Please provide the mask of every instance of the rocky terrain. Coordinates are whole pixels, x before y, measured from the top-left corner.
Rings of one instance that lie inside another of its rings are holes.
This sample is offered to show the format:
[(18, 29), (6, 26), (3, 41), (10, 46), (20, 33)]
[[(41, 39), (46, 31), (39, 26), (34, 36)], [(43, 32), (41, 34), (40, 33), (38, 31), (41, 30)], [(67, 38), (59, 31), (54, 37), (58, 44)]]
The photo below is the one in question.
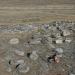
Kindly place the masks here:
[(4, 25), (0, 25), (0, 75), (75, 75), (75, 22), (69, 21), (55, 21), (51, 22), (42, 24), (38, 23), (24, 24)]

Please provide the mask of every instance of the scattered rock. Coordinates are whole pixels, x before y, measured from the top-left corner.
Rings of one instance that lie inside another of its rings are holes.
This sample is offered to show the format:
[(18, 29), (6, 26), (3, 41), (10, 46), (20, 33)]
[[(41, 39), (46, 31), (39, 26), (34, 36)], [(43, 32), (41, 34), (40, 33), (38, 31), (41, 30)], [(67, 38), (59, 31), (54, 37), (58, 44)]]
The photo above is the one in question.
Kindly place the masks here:
[(62, 54), (63, 53), (63, 49), (61, 48), (56, 48), (55, 50), (57, 53)]
[(57, 33), (56, 36), (58, 38), (62, 37), (61, 36), (61, 33)]
[(11, 72), (12, 70), (9, 66), (7, 69), (7, 72)]
[(39, 38), (37, 39), (32, 40), (31, 39), (30, 44), (40, 44), (41, 42), (41, 38)]
[(63, 30), (63, 36), (67, 36), (71, 34), (69, 30)]
[(36, 40), (35, 41), (31, 41), (30, 44), (40, 44), (41, 42)]
[(56, 40), (56, 44), (62, 44), (63, 43), (63, 39), (61, 38), (60, 38)]
[(71, 43), (72, 39), (71, 38), (67, 38), (66, 37), (65, 42)]
[(33, 51), (31, 55), (30, 56), (31, 59), (33, 60), (37, 60), (38, 59), (38, 55), (37, 55), (36, 51)]
[(24, 64), (20, 64), (19, 67), (19, 72), (23, 73), (27, 73), (30, 69), (29, 65), (28, 67), (24, 62)]
[(11, 44), (18, 44), (19, 43), (19, 39), (17, 38), (13, 38), (8, 42)]
[(24, 62), (24, 60), (20, 59), (22, 60), (17, 60), (16, 64), (23, 64)]
[(15, 51), (15, 52), (17, 55), (24, 56), (24, 51), (16, 50)]

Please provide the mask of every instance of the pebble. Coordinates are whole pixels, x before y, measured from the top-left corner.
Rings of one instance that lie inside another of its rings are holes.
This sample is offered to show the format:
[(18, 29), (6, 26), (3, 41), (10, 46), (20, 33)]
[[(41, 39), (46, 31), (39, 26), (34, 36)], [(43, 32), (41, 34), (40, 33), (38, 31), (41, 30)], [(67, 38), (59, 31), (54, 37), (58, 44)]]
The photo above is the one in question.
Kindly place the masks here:
[(63, 36), (67, 36), (71, 34), (69, 30), (64, 30), (63, 32)]
[(33, 40), (29, 43), (32, 44), (40, 44), (42, 42), (39, 40)]
[(8, 42), (11, 44), (18, 44), (19, 43), (19, 39), (17, 38), (13, 38)]
[(70, 43), (72, 40), (71, 38), (66, 38), (65, 41), (66, 42)]
[(19, 50), (15, 50), (15, 53), (20, 56), (24, 56), (24, 52)]
[(63, 52), (63, 49), (61, 48), (57, 48), (54, 50), (60, 54), (64, 53)]
[(30, 56), (31, 59), (33, 60), (37, 60), (38, 59), (38, 55), (37, 55), (36, 51), (33, 51), (31, 55)]
[(61, 38), (56, 40), (56, 44), (62, 44), (63, 43), (63, 39)]
[(23, 64), (24, 62), (24, 60), (20, 59), (22, 60), (17, 60), (16, 64)]

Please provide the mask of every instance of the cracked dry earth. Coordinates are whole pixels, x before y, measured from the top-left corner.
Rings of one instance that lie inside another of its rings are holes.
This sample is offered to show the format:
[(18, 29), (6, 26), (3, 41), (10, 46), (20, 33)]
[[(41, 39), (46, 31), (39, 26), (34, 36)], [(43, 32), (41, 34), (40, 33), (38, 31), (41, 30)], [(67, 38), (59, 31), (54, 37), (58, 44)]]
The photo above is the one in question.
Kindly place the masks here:
[[(75, 22), (63, 21), (57, 21), (59, 22), (54, 21), (56, 22), (51, 22), (47, 24), (28, 24), (10, 25), (0, 25), (0, 75), (75, 75)], [(58, 53), (60, 60), (59, 58), (59, 62), (54, 62), (56, 61), (51, 60), (51, 62), (49, 62), (47, 61), (48, 57), (53, 55), (57, 52)]]

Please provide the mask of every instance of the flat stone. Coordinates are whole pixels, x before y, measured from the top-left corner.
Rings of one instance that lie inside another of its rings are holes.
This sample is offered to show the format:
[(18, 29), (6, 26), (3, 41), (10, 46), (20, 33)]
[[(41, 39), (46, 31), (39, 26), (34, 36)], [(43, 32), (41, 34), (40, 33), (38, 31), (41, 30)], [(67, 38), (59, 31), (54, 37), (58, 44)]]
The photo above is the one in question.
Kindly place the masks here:
[(72, 40), (71, 38), (66, 38), (65, 41), (66, 42), (70, 43)]
[(24, 62), (24, 60), (20, 59), (22, 60), (17, 60), (16, 64), (23, 64)]
[(32, 44), (40, 44), (42, 42), (39, 40), (33, 40), (29, 43)]
[(54, 50), (60, 54), (64, 53), (63, 52), (63, 49), (61, 48), (57, 48)]
[(24, 52), (19, 50), (15, 50), (15, 53), (20, 56), (24, 56)]
[(60, 38), (56, 40), (56, 44), (62, 44), (63, 43), (63, 39), (61, 38)]
[(17, 38), (13, 38), (8, 42), (11, 44), (18, 44), (19, 43), (19, 39)]
[(71, 34), (69, 30), (64, 30), (63, 33), (64, 36), (67, 36)]

